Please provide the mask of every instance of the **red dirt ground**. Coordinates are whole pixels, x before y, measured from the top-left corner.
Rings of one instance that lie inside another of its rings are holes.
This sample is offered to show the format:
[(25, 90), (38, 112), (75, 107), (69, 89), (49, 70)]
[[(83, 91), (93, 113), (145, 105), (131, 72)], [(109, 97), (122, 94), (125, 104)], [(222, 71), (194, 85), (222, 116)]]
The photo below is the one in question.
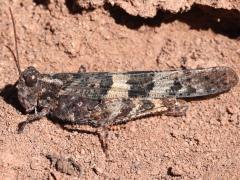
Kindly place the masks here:
[[(40, 72), (77, 72), (80, 65), (84, 65), (88, 71), (109, 71), (118, 72), (135, 70), (158, 70), (175, 69), (183, 66), (189, 68), (220, 66), (228, 66), (233, 68), (240, 77), (240, 3), (236, 0), (210, 1), (206, 0), (190, 1), (154, 1), (118, 0), (95, 1), (53, 0), (13, 0), (0, 2), (0, 89), (12, 84), (18, 80), (18, 73), (12, 56), (5, 46), (14, 47), (14, 40), (12, 24), (8, 9), (11, 5), (16, 22), (19, 46), (20, 61), (22, 70), (31, 65), (36, 67)], [(93, 135), (67, 131), (61, 128), (59, 124), (45, 118), (28, 126), (22, 134), (18, 134), (16, 130), (19, 123), (28, 117), (21, 113), (16, 104), (14, 93), (7, 89), (10, 95), (0, 98), (0, 179), (138, 179), (240, 179), (240, 84), (231, 91), (209, 99), (204, 99), (188, 102), (189, 108), (186, 117), (155, 116), (127, 123), (126, 125), (116, 126), (117, 130), (109, 132), (109, 151), (110, 159), (106, 159), (97, 136)], [(81, 166), (81, 175), (70, 162), (68, 157)], [(72, 126), (77, 130), (95, 130), (86, 126)], [(46, 155), (51, 155), (62, 160), (51, 162)]]

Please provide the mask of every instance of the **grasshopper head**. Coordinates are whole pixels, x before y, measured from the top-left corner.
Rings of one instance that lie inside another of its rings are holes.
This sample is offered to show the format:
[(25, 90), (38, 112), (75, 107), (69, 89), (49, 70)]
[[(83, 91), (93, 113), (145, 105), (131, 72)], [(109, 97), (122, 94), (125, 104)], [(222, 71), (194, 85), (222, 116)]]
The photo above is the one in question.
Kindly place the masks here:
[(18, 94), (18, 98), (21, 104), (26, 111), (26, 112), (30, 112), (34, 110), (37, 106), (41, 87), (40, 89), (39, 86), (40, 86), (39, 79), (41, 74), (33, 67), (29, 67), (21, 73), (18, 85), (17, 84)]

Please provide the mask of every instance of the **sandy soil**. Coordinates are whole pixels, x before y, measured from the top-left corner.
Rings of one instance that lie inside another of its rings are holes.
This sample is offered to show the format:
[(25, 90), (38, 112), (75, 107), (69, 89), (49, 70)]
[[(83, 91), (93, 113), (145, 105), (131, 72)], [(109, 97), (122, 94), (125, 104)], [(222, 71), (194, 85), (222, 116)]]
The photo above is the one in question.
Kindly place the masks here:
[[(28, 126), (22, 134), (17, 134), (16, 130), (19, 123), (28, 117), (21, 112), (16, 100), (16, 93), (11, 87), (18, 79), (18, 73), (12, 56), (5, 46), (14, 47), (13, 30), (8, 9), (10, 5), (15, 17), (18, 37), (21, 66), (22, 70), (31, 65), (35, 66), (40, 71), (45, 73), (54, 72), (76, 72), (80, 65), (84, 65), (88, 71), (112, 71), (117, 72), (135, 70), (157, 70), (174, 69), (183, 66), (189, 68), (220, 66), (230, 66), (240, 75), (240, 4), (238, 0), (226, 0), (216, 1), (200, 0), (166, 1), (155, 1), (113, 0), (109, 1), (39, 0), (14, 0), (0, 2), (0, 88), (5, 89), (0, 100), (0, 179), (80, 179), (135, 179), (240, 179), (240, 84), (231, 91), (213, 98), (188, 102), (189, 108), (186, 117), (174, 117), (158, 116), (146, 118), (119, 126), (115, 130), (109, 131), (109, 160), (105, 157), (98, 138), (90, 134), (79, 133), (75, 131), (70, 132), (63, 128), (57, 123), (45, 118)], [(75, 126), (70, 128), (93, 131), (95, 129), (85, 126)]]

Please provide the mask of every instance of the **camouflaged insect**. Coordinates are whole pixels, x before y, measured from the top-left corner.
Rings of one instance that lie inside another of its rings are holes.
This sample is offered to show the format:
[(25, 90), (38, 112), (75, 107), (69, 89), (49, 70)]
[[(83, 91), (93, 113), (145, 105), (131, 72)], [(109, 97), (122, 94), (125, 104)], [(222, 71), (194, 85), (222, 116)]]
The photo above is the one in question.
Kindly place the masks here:
[(38, 120), (47, 115), (69, 123), (83, 124), (98, 127), (103, 127), (115, 124), (122, 123), (149, 115), (162, 114), (179, 116), (185, 114), (187, 107), (184, 101), (178, 99), (207, 96), (222, 93), (229, 90), (238, 83), (238, 79), (237, 75), (231, 68), (225, 67), (217, 67), (202, 69), (165, 71), (159, 72), (150, 71), (118, 73), (101, 72), (87, 73), (86, 72), (74, 73), (42, 74), (33, 67), (28, 67), (25, 71), (21, 72), (17, 47), (17, 40), (15, 22), (10, 7), (9, 10), (13, 25), (15, 40), (16, 54), (7, 46), (14, 58), (20, 75), (17, 86), (18, 92), (18, 98), (23, 108), (29, 113), (34, 113), (28, 116), (27, 120), (19, 124), (19, 132), (21, 132), (27, 123)]
[(236, 74), (231, 68), (225, 67), (217, 67), (202, 69), (165, 71), (159, 72), (150, 71), (118, 73), (101, 72), (85, 73), (87, 72), (74, 73), (42, 74), (33, 67), (30, 67), (21, 73), (17, 87), (18, 91), (18, 97), (21, 104), (25, 109), (27, 113), (35, 113), (28, 116), (28, 120), (20, 124), (20, 131), (22, 131), (26, 123), (37, 120), (47, 115), (58, 119), (68, 123), (72, 123), (90, 125), (95, 127), (104, 126), (127, 122), (128, 121), (150, 115), (161, 114), (173, 115), (177, 116), (184, 115), (187, 109), (186, 103), (182, 100), (175, 100), (178, 99), (207, 96), (222, 93), (227, 91), (237, 84), (238, 78)]

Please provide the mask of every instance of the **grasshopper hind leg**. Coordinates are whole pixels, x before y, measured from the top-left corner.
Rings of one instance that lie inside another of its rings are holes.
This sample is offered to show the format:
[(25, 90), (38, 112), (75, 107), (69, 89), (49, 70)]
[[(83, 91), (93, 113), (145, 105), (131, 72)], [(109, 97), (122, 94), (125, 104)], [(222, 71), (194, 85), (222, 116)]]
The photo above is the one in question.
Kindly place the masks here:
[[(136, 120), (148, 116), (160, 115), (179, 116), (184, 116), (188, 108), (185, 101), (181, 100), (177, 100), (174, 98), (151, 99), (142, 99), (134, 98), (132, 99), (116, 99), (106, 100), (102, 102), (100, 106), (92, 111), (91, 116), (99, 126), (104, 126), (109, 125), (120, 124), (125, 123), (132, 120)], [(96, 121), (97, 117), (99, 119)]]
[(133, 102), (134, 106), (135, 106), (132, 110), (126, 117), (119, 121), (121, 124), (121, 121), (125, 121), (125, 122), (142, 118), (150, 116), (158, 115), (177, 116), (182, 116), (186, 115), (186, 112), (188, 108), (185, 101), (181, 100), (177, 100), (174, 98), (170, 98), (172, 99), (157, 99), (145, 100), (141, 100), (135, 99)]

